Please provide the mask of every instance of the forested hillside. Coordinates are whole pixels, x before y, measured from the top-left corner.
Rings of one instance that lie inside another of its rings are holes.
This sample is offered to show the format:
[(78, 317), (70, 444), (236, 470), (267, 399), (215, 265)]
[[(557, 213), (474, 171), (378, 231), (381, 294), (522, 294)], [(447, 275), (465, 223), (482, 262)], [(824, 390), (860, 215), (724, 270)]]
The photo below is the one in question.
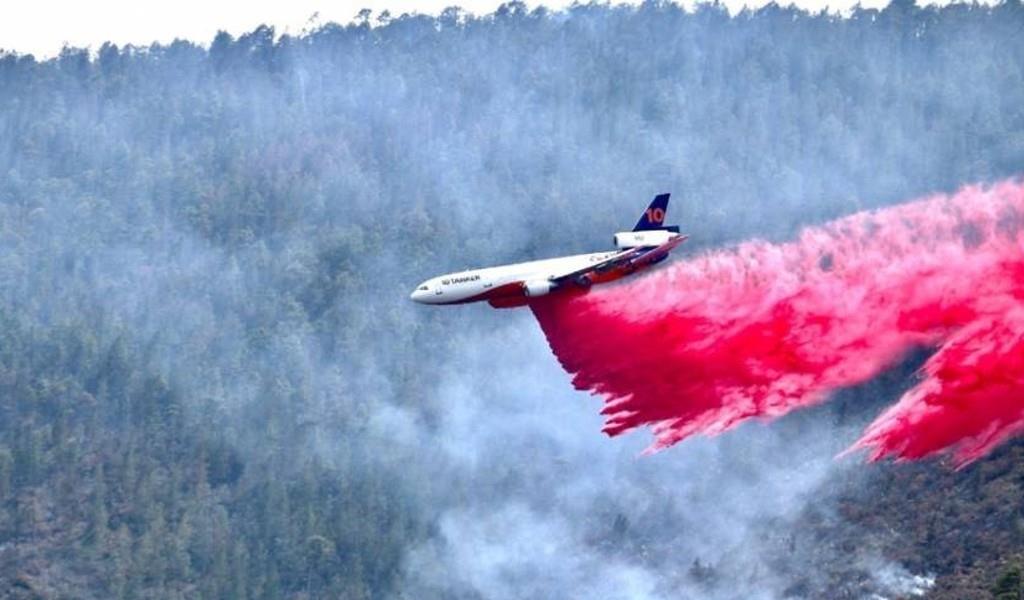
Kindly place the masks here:
[(730, 16), (720, 5), (579, 5), (558, 13), (511, 3), (484, 17), (449, 8), (438, 17), (360, 14), (351, 24), (321, 24), (298, 35), (279, 35), (266, 26), (241, 36), (140, 47), (67, 48), (52, 60), (0, 52), (0, 598), (815, 598), (908, 597), (925, 591), (939, 598), (1019, 598), (1024, 551), (1021, 445), (1014, 445), (960, 473), (941, 463), (872, 466), (829, 458), (914, 377), (913, 362), (815, 412), (639, 458), (646, 434), (606, 440), (592, 399), (572, 392), (527, 311), (441, 310), (410, 304), (408, 294), (421, 279), (460, 268), (605, 247), (612, 232), (630, 225), (654, 192), (674, 192), (671, 218), (692, 235), (691, 253), (753, 237), (789, 239), (803, 224), (1024, 172), (1024, 7), (1020, 2), (923, 8), (897, 0), (883, 11), (858, 9), (847, 17), (770, 6)]

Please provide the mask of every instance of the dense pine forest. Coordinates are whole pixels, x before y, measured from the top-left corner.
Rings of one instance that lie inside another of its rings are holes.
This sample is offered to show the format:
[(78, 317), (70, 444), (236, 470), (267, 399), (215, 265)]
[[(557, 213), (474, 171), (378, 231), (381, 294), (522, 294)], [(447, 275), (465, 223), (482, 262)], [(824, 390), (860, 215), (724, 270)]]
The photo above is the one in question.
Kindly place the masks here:
[(436, 16), (361, 13), (349, 24), (318, 24), (294, 36), (261, 27), (243, 35), (142, 47), (68, 48), (49, 61), (11, 51), (0, 52), (0, 598), (202, 598), (491, 599), (518, 598), (1021, 598), (1024, 561), (1024, 444), (1014, 444), (959, 473), (940, 460), (911, 465), (872, 465), (830, 458), (910, 382), (921, 357), (815, 411), (642, 457), (646, 433), (610, 440), (601, 435), (597, 402), (572, 390), (527, 311), (441, 310), (411, 304), (407, 295), (419, 281), (445, 271), (605, 247), (612, 232), (629, 226), (654, 192), (673, 191), (671, 219), (692, 235), (691, 253), (753, 237), (788, 239), (808, 223), (1024, 172), (1024, 8), (1018, 0), (930, 8), (895, 0), (885, 10), (855, 9), (846, 17), (777, 6), (731, 15), (719, 4), (576, 5), (560, 13), (509, 2), (485, 17), (451, 8)]

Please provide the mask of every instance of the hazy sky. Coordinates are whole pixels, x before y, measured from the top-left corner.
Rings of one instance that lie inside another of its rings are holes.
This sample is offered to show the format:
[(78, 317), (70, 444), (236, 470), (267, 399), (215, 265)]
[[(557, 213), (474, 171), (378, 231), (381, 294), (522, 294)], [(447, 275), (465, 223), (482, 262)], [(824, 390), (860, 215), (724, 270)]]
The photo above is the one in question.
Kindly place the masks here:
[[(491, 13), (503, 0), (174, 0), (0, 0), (0, 48), (47, 58), (57, 54), (64, 44), (97, 49), (107, 39), (118, 44), (147, 45), (153, 41), (168, 42), (176, 38), (184, 38), (207, 44), (220, 28), (235, 34), (251, 30), (261, 23), (273, 24), (279, 32), (298, 33), (309, 24), (312, 16), (319, 13), (318, 22), (349, 22), (361, 8), (371, 8), (375, 14), (387, 9), (396, 16), (404, 12), (438, 13), (447, 6), (458, 5), (476, 14)], [(816, 10), (829, 6), (835, 9), (848, 9), (856, 0), (794, 0), (798, 6)], [(723, 0), (730, 9), (736, 10), (745, 5), (760, 6), (768, 0)], [(543, 3), (550, 7), (561, 8), (571, 4), (573, 0), (551, 0)], [(864, 7), (883, 7), (888, 0), (861, 0)], [(531, 0), (526, 5), (533, 7), (542, 3)]]

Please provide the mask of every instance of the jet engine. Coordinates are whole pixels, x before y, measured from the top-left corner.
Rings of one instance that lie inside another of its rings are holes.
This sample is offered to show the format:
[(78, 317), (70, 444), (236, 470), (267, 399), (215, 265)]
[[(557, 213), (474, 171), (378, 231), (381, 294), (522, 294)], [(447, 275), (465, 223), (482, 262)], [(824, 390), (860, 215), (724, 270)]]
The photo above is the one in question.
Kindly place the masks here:
[(678, 234), (669, 230), (640, 230), (642, 231), (619, 232), (614, 235), (614, 245), (620, 249), (628, 249), (638, 247), (658, 246), (667, 242)]
[(524, 282), (524, 294), (529, 297), (543, 296), (551, 292), (555, 286), (551, 281), (545, 280), (533, 280)]

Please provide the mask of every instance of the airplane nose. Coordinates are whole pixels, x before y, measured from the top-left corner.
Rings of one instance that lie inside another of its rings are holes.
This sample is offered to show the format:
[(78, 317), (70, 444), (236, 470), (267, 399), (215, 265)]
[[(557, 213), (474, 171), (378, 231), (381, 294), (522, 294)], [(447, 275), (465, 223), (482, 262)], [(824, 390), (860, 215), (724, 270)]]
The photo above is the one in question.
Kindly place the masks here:
[(426, 299), (429, 294), (428, 291), (424, 290), (422, 285), (414, 289), (410, 295), (410, 299), (415, 302), (421, 303), (425, 303)]

